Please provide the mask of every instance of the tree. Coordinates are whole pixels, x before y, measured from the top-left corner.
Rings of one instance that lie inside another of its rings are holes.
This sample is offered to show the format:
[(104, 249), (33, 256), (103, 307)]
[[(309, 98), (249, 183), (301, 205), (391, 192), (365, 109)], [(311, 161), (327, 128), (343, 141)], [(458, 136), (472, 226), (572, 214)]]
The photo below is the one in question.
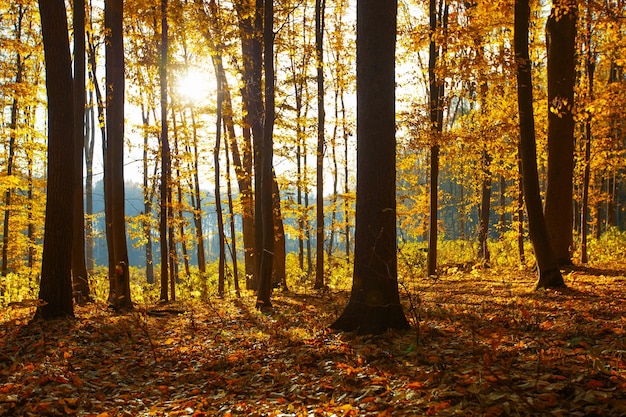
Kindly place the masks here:
[[(588, 228), (589, 206), (589, 192), (591, 177), (591, 158), (592, 124), (590, 111), (585, 116), (584, 154), (583, 161), (583, 172), (581, 206), (580, 231), (581, 238), (580, 255), (580, 262), (585, 265), (588, 261)], [(591, 101), (594, 97), (594, 83), (596, 60), (591, 41), (592, 27), (592, 12), (589, 4), (587, 4), (586, 17), (586, 24), (583, 43), (584, 51), (584, 65), (587, 82), (587, 99)]]
[[(254, 163), (254, 182), (255, 194), (260, 188), (260, 157), (259, 153), (263, 132), (263, 92), (261, 83), (262, 75), (263, 51), (262, 41), (263, 13), (263, 0), (254, 0), (247, 2), (236, 2), (235, 7), (238, 16), (243, 58), (242, 81), (243, 85), (241, 90), (244, 119), (244, 144), (253, 144), (246, 147), (250, 150), (248, 158), (244, 147), (244, 157), (241, 165), (244, 169), (248, 167), (248, 163)], [(259, 251), (262, 245), (260, 230), (260, 200), (256, 194), (253, 199), (252, 193), (246, 193), (251, 187), (241, 189), (245, 203), (251, 204), (243, 215), (246, 285), (248, 289), (257, 289), (261, 253)], [(252, 140), (248, 139), (251, 132)]]
[(389, 329), (407, 329), (409, 325), (399, 300), (397, 275), (396, 204), (395, 183), (396, 179), (395, 154), (396, 150), (395, 127), (395, 49), (397, 1), (359, 0), (357, 5), (357, 190), (355, 244), (353, 281), (350, 299), (344, 311), (330, 327), (335, 329), (375, 335)]
[(105, 54), (106, 88), (106, 145), (105, 168), (105, 203), (109, 207), (104, 211), (109, 225), (107, 237), (110, 241), (109, 270), (112, 291), (109, 296), (109, 300), (113, 308), (117, 310), (132, 308), (125, 223), (125, 201), (123, 160), (124, 150), (124, 105), (125, 89), (124, 66), (123, 23), (123, 0), (105, 0), (105, 27), (106, 31)]
[(257, 268), (258, 272), (258, 288), (256, 305), (258, 309), (264, 310), (272, 308), (271, 300), (272, 278), (275, 239), (274, 230), (273, 185), (273, 129), (275, 114), (274, 92), (275, 82), (274, 66), (273, 23), (274, 12), (273, 0), (264, 0), (263, 41), (264, 48), (263, 57), (265, 84), (265, 108), (262, 141), (257, 141), (259, 145), (255, 155), (259, 160), (255, 174), (259, 179), (255, 188), (256, 201), (260, 202), (256, 207), (260, 210), (255, 210), (257, 222), (256, 233), (261, 235), (260, 246), (257, 252), (260, 256), (260, 264)]
[(167, 116), (168, 111), (167, 106), (167, 99), (168, 79), (167, 74), (168, 52), (168, 33), (167, 10), (167, 0), (161, 0), (161, 60), (159, 68), (160, 92), (161, 114), (161, 133), (160, 137), (161, 149), (161, 162), (160, 207), (160, 224), (159, 228), (160, 234), (161, 261), (160, 280), (161, 287), (160, 296), (160, 300), (166, 302), (169, 300), (168, 293), (169, 267), (174, 268), (174, 265), (169, 265), (171, 248), (168, 246), (174, 242), (169, 242), (168, 225), (170, 225), (171, 209), (170, 205), (171, 199), (171, 171), (170, 152)]
[(549, 237), (556, 260), (561, 265), (571, 265), (571, 253), (573, 225), (573, 178), (574, 156), (574, 90), (576, 78), (576, 62), (575, 57), (576, 39), (577, 2), (573, 0), (554, 0), (549, 18), (546, 25), (547, 45), (548, 101), (548, 161), (545, 203), (545, 218)]
[[(12, 100), (11, 106), (9, 143), (6, 161), (7, 168), (5, 173), (9, 179), (14, 174), (14, 166), (16, 142), (20, 102), (19, 94), (15, 94)], [(2, 240), (2, 248), (0, 272), (1, 276), (6, 276), (8, 272), (8, 255), (11, 215), (11, 209), (13, 193), (12, 187), (7, 187), (4, 200), (5, 210), (4, 214)], [(17, 86), (23, 81), (24, 65), (24, 60), (21, 50), (17, 48), (15, 56), (15, 77), (14, 81)], [(23, 29), (22, 28), (24, 18), (26, 11), (22, 4), (18, 4), (15, 26), (15, 38), (17, 42), (21, 42)]]
[(221, 191), (220, 178), (221, 174), (220, 163), (220, 154), (222, 127), (221, 124), (222, 120), (223, 88), (221, 82), (223, 76), (216, 76), (217, 83), (216, 90), (217, 99), (216, 120), (216, 132), (215, 145), (213, 151), (214, 155), (215, 189), (215, 206), (217, 219), (219, 255), (218, 262), (218, 295), (223, 298), (225, 294), (225, 262), (226, 258), (225, 233), (221, 195)]
[(316, 0), (315, 4), (316, 64), (318, 118), (317, 129), (317, 143), (316, 166), (317, 187), (316, 191), (317, 195), (316, 218), (317, 227), (316, 230), (316, 272), (314, 288), (319, 289), (324, 288), (324, 242), (325, 238), (324, 225), (324, 188), (323, 184), (324, 172), (325, 134), (325, 116), (324, 101), (325, 95), (323, 47), (325, 0)]
[(46, 213), (43, 254), (39, 297), (45, 304), (38, 307), (36, 315), (46, 319), (58, 317), (74, 316), (72, 296), (71, 265), (73, 226), (73, 205), (67, 203), (73, 201), (74, 187), (67, 187), (67, 178), (73, 178), (74, 170), (74, 152), (67, 152), (67, 149), (73, 149), (74, 144), (73, 125), (74, 121), (73, 106), (72, 71), (65, 4), (64, 0), (40, 0), (39, 2), (46, 67), (46, 82), (48, 102), (48, 176)]
[(85, 254), (85, 223), (83, 193), (83, 154), (85, 139), (85, 114), (86, 94), (85, 83), (86, 77), (85, 73), (86, 65), (85, 55), (86, 51), (85, 44), (85, 0), (75, 0), (73, 7), (74, 45), (74, 145), (74, 185), (75, 189), (73, 201), (74, 219), (74, 229), (72, 255), (72, 271), (74, 291), (77, 300), (81, 302), (91, 300)]
[(529, 231), (534, 250), (539, 272), (539, 279), (536, 288), (556, 288), (565, 286), (564, 282), (548, 238), (541, 200), (537, 167), (531, 67), (532, 63), (529, 56), (528, 47), (528, 40), (530, 13), (529, 0), (515, 0), (514, 46), (517, 69), (518, 99), (520, 137), (520, 153), (522, 168), (523, 191), (528, 219)]
[[(444, 83), (437, 78), (436, 68), (440, 47), (436, 42), (436, 35), (437, 27), (447, 27), (447, 6), (441, 1), (439, 13), (437, 13), (436, 0), (430, 0), (429, 7), (430, 31), (429, 62), (428, 70), (429, 78), (429, 95), (430, 129), (434, 137), (430, 150), (430, 209), (429, 232), (429, 246), (427, 262), (427, 276), (436, 275), (437, 258), (438, 218), (438, 187), (440, 146), (437, 141), (443, 130), (443, 109)], [(438, 14), (440, 18), (438, 23)]]

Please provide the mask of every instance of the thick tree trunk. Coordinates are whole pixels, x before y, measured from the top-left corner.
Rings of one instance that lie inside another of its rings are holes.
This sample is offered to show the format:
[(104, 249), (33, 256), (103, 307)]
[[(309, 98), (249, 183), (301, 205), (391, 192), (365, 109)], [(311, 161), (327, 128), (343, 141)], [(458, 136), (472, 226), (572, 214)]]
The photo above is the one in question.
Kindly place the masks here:
[(67, 187), (67, 178), (74, 178), (74, 152), (67, 152), (67, 149), (73, 149), (74, 144), (73, 125), (74, 127), (72, 73), (65, 4), (63, 0), (40, 0), (39, 5), (41, 20), (46, 68), (46, 82), (48, 102), (48, 171), (46, 212), (43, 254), (39, 298), (46, 303), (38, 307), (36, 315), (45, 319), (74, 316), (72, 296), (71, 267), (71, 254), (73, 230), (73, 187)]
[(537, 167), (532, 85), (531, 66), (528, 50), (528, 39), (530, 12), (528, 0), (515, 0), (514, 44), (517, 67), (518, 101), (520, 130), (520, 152), (522, 165), (524, 193), (528, 218), (530, 236), (535, 252), (539, 274), (537, 288), (553, 288), (564, 287), (565, 285), (549, 240), (542, 208)]
[(353, 284), (348, 305), (331, 327), (336, 329), (376, 335), (388, 329), (407, 329), (409, 325), (399, 300), (397, 276), (396, 205), (395, 126), (395, 60), (396, 14), (397, 5), (396, 1), (358, 0), (357, 5), (357, 195), (355, 248)]
[(551, 14), (546, 25), (547, 43), (548, 102), (548, 156), (547, 183), (545, 199), (545, 219), (550, 242), (557, 261), (560, 265), (571, 265), (571, 253), (573, 242), (573, 178), (574, 156), (574, 130), (575, 124), (573, 115), (576, 68), (575, 54), (577, 10), (576, 2), (572, 0), (554, 0)]
[[(243, 2), (237, 2), (235, 5), (239, 20), (241, 35), (243, 62), (243, 75), (242, 99), (244, 110), (244, 143), (248, 144), (249, 155), (245, 160), (243, 166), (249, 167), (250, 174), (254, 163), (254, 182), (255, 194), (260, 187), (260, 158), (259, 151), (263, 138), (263, 123), (264, 117), (263, 92), (261, 83), (262, 77), (263, 47), (262, 48), (263, 6), (263, 0), (255, 0), (248, 6)], [(242, 195), (250, 206), (244, 212), (243, 220), (245, 255), (246, 285), (248, 289), (258, 289), (258, 271), (260, 264), (261, 233), (262, 228), (260, 222), (260, 202), (250, 191), (249, 195)], [(246, 224), (250, 232), (246, 235)], [(253, 134), (250, 140), (250, 130)], [(251, 175), (248, 180), (252, 181)]]
[(125, 90), (124, 64), (123, 27), (123, 0), (105, 0), (105, 26), (107, 30), (105, 51), (106, 65), (107, 94), (106, 117), (107, 140), (105, 168), (108, 183), (107, 187), (108, 195), (106, 196), (110, 209), (107, 221), (110, 225), (112, 254), (110, 258), (115, 266), (112, 278), (113, 296), (108, 297), (116, 310), (132, 308), (125, 221), (124, 160), (124, 112)]

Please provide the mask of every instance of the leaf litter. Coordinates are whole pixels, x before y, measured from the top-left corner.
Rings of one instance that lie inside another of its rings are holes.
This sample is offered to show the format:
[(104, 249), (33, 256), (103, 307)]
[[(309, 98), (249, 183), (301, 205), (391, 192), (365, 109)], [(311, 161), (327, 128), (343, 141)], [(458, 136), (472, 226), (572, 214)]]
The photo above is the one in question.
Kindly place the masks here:
[(76, 307), (76, 320), (48, 322), (32, 321), (32, 308), (7, 309), (0, 324), (0, 415), (15, 416), (283, 416), (397, 416), (408, 415), (475, 416), (540, 415), (563, 416), (626, 416), (626, 291), (624, 274), (591, 275), (583, 271), (571, 271), (565, 276), (569, 288), (563, 291), (532, 291), (532, 277), (516, 271), (484, 270), (477, 273), (456, 272), (434, 280), (417, 281), (403, 286), (403, 299), (413, 301), (405, 307), (414, 329), (370, 337), (328, 331), (328, 326), (347, 303), (347, 292), (274, 293), (272, 314), (255, 311), (252, 293), (236, 299), (180, 303), (169, 309), (139, 305), (134, 312), (117, 316), (100, 304)]

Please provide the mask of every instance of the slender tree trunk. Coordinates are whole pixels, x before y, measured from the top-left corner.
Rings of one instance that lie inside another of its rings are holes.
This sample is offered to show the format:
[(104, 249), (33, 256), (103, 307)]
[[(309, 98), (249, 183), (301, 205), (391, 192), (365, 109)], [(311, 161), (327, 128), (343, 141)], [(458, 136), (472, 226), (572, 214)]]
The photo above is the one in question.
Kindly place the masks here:
[(505, 236), (506, 230), (506, 185), (506, 180), (505, 176), (501, 174), (499, 177), (500, 189), (499, 199), (500, 211), (499, 231), (500, 239), (503, 240)]
[(331, 139), (331, 152), (333, 171), (333, 183), (331, 207), (330, 234), (327, 254), (329, 261), (334, 254), (335, 244), (335, 240), (337, 221), (337, 206), (339, 195), (338, 186), (339, 182), (339, 178), (337, 154), (337, 135), (340, 117), (339, 114), (339, 104), (338, 102), (340, 90), (336, 87), (334, 97), (334, 110), (335, 122), (333, 128), (333, 133)]
[(214, 174), (215, 192), (214, 190), (218, 232), (219, 249), (218, 268), (218, 297), (223, 298), (225, 294), (225, 231), (223, 217), (223, 213), (221, 201), (220, 168), (220, 159), (219, 155), (221, 146), (221, 125), (222, 113), (223, 93), (221, 81), (222, 77), (217, 75), (217, 100), (216, 123), (216, 137), (214, 151)]
[(235, 219), (231, 181), (230, 168), (230, 159), (228, 141), (224, 141), (225, 155), (225, 161), (226, 165), (225, 169), (226, 173), (226, 179), (228, 203), (230, 219), (229, 223), (230, 229), (230, 253), (232, 261), (233, 275), (234, 285), (237, 297), (240, 297), (239, 272), (237, 254), (237, 241)]
[(171, 175), (170, 148), (169, 144), (167, 115), (168, 111), (168, 99), (167, 95), (168, 85), (167, 72), (169, 43), (168, 41), (167, 0), (161, 0), (161, 59), (159, 76), (160, 82), (161, 124), (161, 173), (160, 196), (160, 244), (161, 262), (160, 281), (161, 285), (160, 300), (164, 302), (169, 302), (168, 285), (169, 280), (170, 258), (171, 258), (169, 236), (168, 230), (170, 226), (168, 223), (170, 208), (168, 204), (169, 197), (171, 196)]
[(272, 191), (273, 213), (273, 218), (275, 238), (274, 249), (272, 282), (273, 286), (281, 285), (284, 291), (288, 290), (286, 279), (286, 242), (281, 205), (280, 192), (276, 176), (272, 169)]
[(483, 176), (481, 191), (481, 203), (479, 212), (480, 216), (479, 223), (479, 257), (487, 265), (489, 264), (490, 258), (489, 250), (487, 241), (488, 239), (489, 226), (490, 210), (491, 196), (492, 180), (490, 168), (491, 160), (492, 159), (487, 150), (483, 150), (482, 160), (483, 166)]
[(73, 202), (74, 224), (72, 255), (72, 269), (74, 293), (77, 302), (83, 302), (91, 299), (85, 255), (85, 224), (83, 190), (83, 153), (85, 138), (85, 107), (86, 97), (85, 83), (86, 79), (85, 72), (86, 63), (85, 58), (86, 49), (85, 44), (85, 0), (74, 0), (73, 12), (74, 42), (74, 136), (75, 143), (74, 150), (74, 185), (75, 189)]
[(524, 265), (526, 261), (525, 257), (524, 240), (524, 191), (521, 156), (521, 148), (518, 142), (518, 154), (517, 158), (518, 172), (518, 180), (517, 205), (517, 216), (518, 220), (517, 229), (517, 238), (519, 259), (521, 265)]
[(344, 200), (343, 211), (345, 226), (345, 231), (346, 259), (348, 263), (350, 263), (351, 251), (351, 234), (350, 219), (351, 203), (348, 197), (350, 192), (349, 179), (349, 156), (350, 152), (349, 141), (349, 136), (347, 132), (345, 104), (343, 94), (341, 97), (341, 102), (344, 137)]
[(324, 172), (325, 134), (325, 117), (324, 100), (325, 96), (324, 77), (323, 43), (325, 0), (316, 0), (315, 9), (316, 54), (317, 84), (317, 98), (318, 112), (317, 135), (316, 172), (317, 181), (316, 194), (317, 192), (316, 213), (316, 275), (314, 289), (320, 289), (324, 287), (324, 243), (325, 239), (324, 210), (324, 188), (323, 184)]
[(539, 273), (537, 288), (551, 288), (564, 287), (565, 285), (549, 240), (542, 208), (537, 167), (532, 85), (531, 67), (532, 63), (529, 58), (528, 43), (530, 9), (528, 0), (515, 0), (515, 7), (514, 44), (517, 68), (518, 99), (520, 135), (520, 152), (523, 175), (523, 188), (527, 211), (530, 236), (535, 252)]
[[(591, 128), (591, 115), (587, 115), (585, 122), (584, 157), (584, 169), (582, 189), (581, 214), (581, 236), (580, 261), (583, 265), (588, 262), (588, 229), (589, 207), (589, 192), (591, 172), (590, 168), (592, 131)], [(591, 12), (589, 4), (587, 6), (587, 20), (585, 36), (586, 55), (585, 56), (585, 67), (587, 74), (588, 90), (587, 92), (589, 100), (593, 100), (594, 92), (595, 59), (592, 52), (591, 45)]]
[(275, 77), (274, 70), (274, 38), (273, 25), (274, 11), (273, 0), (264, 0), (264, 8), (263, 35), (264, 51), (263, 58), (265, 77), (265, 111), (263, 135), (263, 141), (259, 143), (260, 147), (257, 155), (260, 159), (259, 170), (255, 173), (260, 176), (259, 187), (255, 189), (256, 193), (256, 200), (261, 202), (257, 206), (257, 218), (261, 219), (261, 228), (257, 228), (257, 233), (261, 232), (260, 268), (258, 278), (259, 284), (256, 305), (258, 309), (264, 310), (271, 309), (272, 274), (275, 240), (273, 211), (273, 128), (275, 115), (274, 90)]
[[(13, 191), (9, 186), (5, 194), (2, 248), (2, 259), (0, 269), (0, 274), (5, 277), (8, 272), (8, 250), (10, 234), (10, 230), (12, 197)], [(6, 162), (7, 166), (6, 175), (10, 178), (13, 174), (13, 170), (16, 138), (18, 130), (19, 102), (19, 95), (16, 94), (13, 98), (11, 106), (8, 153)], [(18, 85), (22, 83), (24, 68), (24, 64), (21, 52), (18, 50), (16, 54), (15, 71), (15, 84)], [(15, 27), (15, 39), (18, 44), (21, 42), (22, 34), (22, 27), (25, 11), (22, 5), (18, 5), (17, 20)]]
[[(244, 64), (243, 77), (245, 81), (242, 90), (244, 113), (243, 139), (241, 153), (236, 138), (233, 117), (233, 108), (229, 85), (225, 74), (222, 56), (218, 53), (212, 54), (212, 60), (216, 73), (220, 76), (223, 93), (222, 115), (223, 123), (227, 132), (240, 195), (240, 202), (242, 209), (242, 227), (244, 251), (244, 265), (247, 285), (250, 289), (255, 271), (256, 258), (254, 257), (255, 231), (254, 209), (255, 205), (252, 186), (253, 174), (253, 152), (250, 131), (253, 123), (260, 123), (248, 111), (254, 108), (256, 102), (252, 96), (260, 84), (260, 80), (254, 81), (253, 71), (261, 70), (253, 60), (261, 61), (261, 47), (255, 27), (257, 15), (250, 12), (249, 8), (242, 3), (235, 4), (239, 20)], [(213, 52), (219, 50), (209, 29), (203, 33)], [(196, 0), (199, 10), (211, 21), (200, 0)], [(212, 2), (210, 7), (215, 17), (216, 11), (215, 6)], [(255, 128), (256, 132), (262, 125), (258, 124)], [(259, 101), (263, 97), (259, 89)]]
[(40, 0), (39, 3), (46, 68), (46, 82), (48, 102), (48, 176), (44, 241), (39, 298), (46, 303), (39, 306), (36, 315), (46, 319), (74, 316), (72, 297), (71, 268), (71, 254), (73, 230), (73, 205), (67, 203), (73, 201), (74, 187), (67, 187), (67, 178), (73, 178), (74, 170), (74, 152), (67, 152), (66, 149), (73, 149), (74, 142), (73, 138), (74, 112), (67, 109), (73, 109), (72, 71), (65, 4), (63, 0)]
[[(142, 221), (142, 226), (146, 243), (145, 247), (146, 269), (146, 280), (148, 284), (153, 284), (155, 281), (152, 231), (152, 225), (150, 219), (152, 212), (153, 201), (155, 192), (155, 182), (153, 179), (149, 185), (148, 160), (149, 156), (148, 152), (149, 148), (148, 142), (149, 138), (148, 132), (150, 111), (145, 109), (142, 103), (141, 113), (142, 111), (142, 119), (144, 127), (143, 136), (143, 186), (144, 208), (144, 218)], [(155, 170), (157, 164), (155, 164)]]
[(190, 113), (192, 124), (193, 152), (193, 159), (190, 164), (192, 167), (192, 176), (190, 186), (190, 198), (193, 211), (193, 218), (196, 235), (197, 245), (197, 253), (198, 269), (201, 276), (202, 284), (202, 298), (208, 297), (206, 283), (206, 264), (204, 234), (202, 224), (202, 196), (200, 188), (199, 173), (199, 154), (198, 145), (197, 124), (194, 110), (190, 108)]
[[(433, 276), (437, 274), (437, 241), (438, 233), (437, 229), (438, 219), (438, 187), (439, 165), (439, 155), (440, 147), (436, 142), (443, 129), (443, 105), (442, 101), (444, 94), (444, 83), (440, 80), (438, 80), (435, 71), (439, 54), (439, 45), (436, 44), (435, 36), (438, 26), (446, 27), (447, 15), (447, 5), (445, 8), (444, 16), (442, 16), (440, 25), (438, 25), (436, 0), (430, 0), (429, 7), (431, 39), (429, 53), (429, 82), (430, 96), (429, 102), (431, 129), (433, 137), (433, 144), (430, 149), (430, 209), (429, 232), (429, 246), (427, 262), (427, 272), (428, 276)], [(441, 1), (440, 9), (444, 9), (443, 0)], [(442, 15), (442, 10), (438, 13)]]
[(95, 105), (92, 91), (90, 87), (89, 94), (87, 125), (87, 134), (85, 138), (85, 163), (86, 167), (85, 188), (85, 213), (86, 217), (85, 222), (86, 263), (88, 274), (93, 272), (95, 268), (94, 253), (94, 238), (93, 215), (93, 166), (95, 143), (95, 133), (96, 129), (95, 116)]
[[(175, 183), (176, 187), (177, 209), (175, 214), (172, 207), (171, 222), (173, 228), (175, 223), (178, 227), (178, 234), (181, 247), (183, 263), (186, 276), (190, 277), (189, 251), (188, 250), (185, 226), (186, 224), (183, 211), (183, 201), (182, 178), (180, 164), (181, 157), (179, 150), (179, 137), (177, 124), (176, 113), (172, 111), (172, 121), (174, 137), (174, 153), (173, 157), (174, 163), (174, 168), (176, 179)], [(174, 280), (178, 283), (179, 277), (177, 273)], [(178, 259), (177, 257), (175, 265), (178, 265)], [(174, 215), (176, 215), (176, 220), (174, 220)]]

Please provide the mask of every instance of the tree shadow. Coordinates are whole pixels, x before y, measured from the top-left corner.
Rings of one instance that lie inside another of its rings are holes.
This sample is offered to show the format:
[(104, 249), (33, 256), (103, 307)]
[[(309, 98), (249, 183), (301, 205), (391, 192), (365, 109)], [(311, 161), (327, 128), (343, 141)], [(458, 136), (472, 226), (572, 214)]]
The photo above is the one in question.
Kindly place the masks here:
[(594, 267), (586, 265), (571, 265), (563, 268), (564, 272), (580, 272), (584, 273), (588, 275), (599, 276), (622, 277), (626, 277), (626, 271), (617, 269), (604, 268), (598, 267)]

